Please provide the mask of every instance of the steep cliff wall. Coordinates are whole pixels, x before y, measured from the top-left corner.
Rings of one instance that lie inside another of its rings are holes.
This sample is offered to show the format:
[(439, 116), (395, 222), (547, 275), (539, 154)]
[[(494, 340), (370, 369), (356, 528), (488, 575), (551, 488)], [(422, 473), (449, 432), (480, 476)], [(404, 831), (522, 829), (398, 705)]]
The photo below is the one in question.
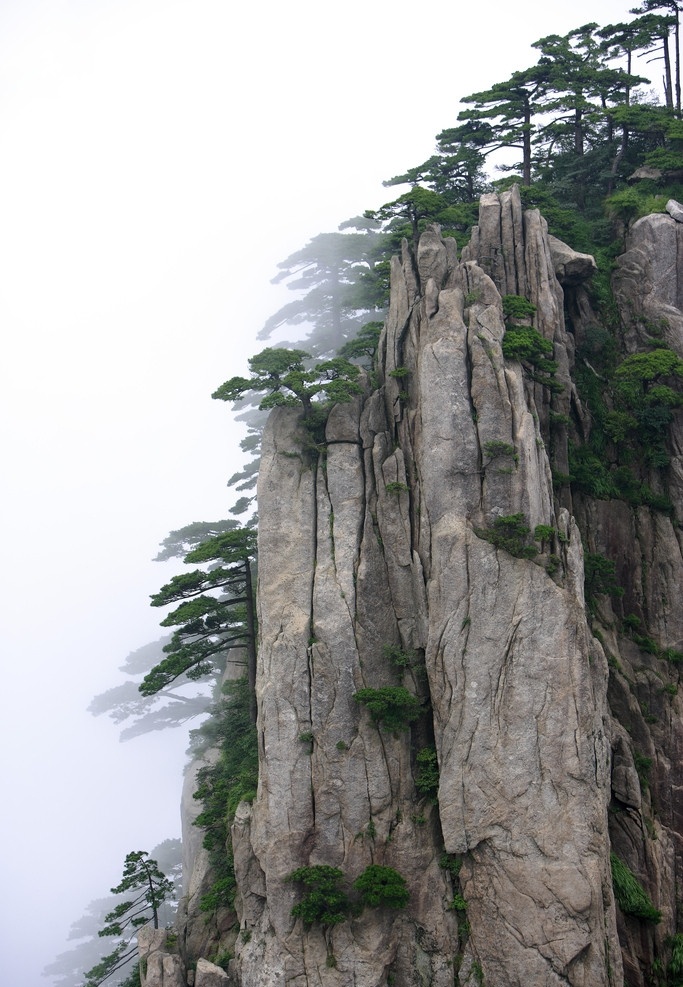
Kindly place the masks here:
[[(683, 357), (683, 227), (670, 216), (650, 216), (634, 225), (613, 279), (620, 331), (607, 334), (590, 306), (586, 284), (595, 262), (550, 236), (538, 211), (523, 212), (518, 192), (482, 197), (479, 226), (458, 262), (454, 242), (433, 228), (392, 264), (391, 308), (380, 343), (378, 374), (358, 400), (334, 407), (321, 445), (294, 409), (277, 409), (266, 426), (259, 482), (259, 790), (254, 805), (240, 804), (232, 830), (240, 935), (228, 909), (208, 926), (192, 893), (181, 925), (180, 952), (188, 959), (234, 948), (230, 979), (244, 987), (486, 985), (490, 987), (622, 987), (674, 984), (683, 854), (680, 768), (683, 740), (677, 664), (683, 659), (682, 559), (683, 487), (683, 411), (673, 407), (657, 456), (604, 441), (602, 470), (631, 484), (631, 495), (591, 492), (591, 484), (569, 481), (572, 451), (592, 442), (614, 398), (613, 379), (603, 375), (594, 340), (606, 340), (620, 358), (664, 343)], [(287, 877), (300, 866), (338, 867), (353, 902), (352, 882), (372, 863), (402, 874), (411, 893), (406, 908), (352, 908), (345, 920), (327, 927), (292, 917), (304, 889)], [(552, 344), (558, 388), (502, 354), (505, 330), (530, 324)], [(419, 716), (392, 729), (378, 725), (354, 694), (385, 687), (406, 689), (420, 704)], [(613, 898), (610, 850), (642, 887), (647, 917)], [(584, 599), (584, 556), (615, 570)], [(536, 313), (520, 321), (504, 315), (504, 298), (512, 294), (529, 300)], [(211, 875), (200, 853), (195, 859), (192, 891), (201, 890)], [(438, 761), (438, 792), (422, 775), (433, 751)], [(213, 983), (220, 970), (197, 966), (197, 982)]]
[[(391, 310), (381, 342), (380, 387), (355, 404), (338, 406), (329, 418), (326, 452), (316, 456), (299, 416), (291, 408), (274, 411), (266, 429), (259, 485), (259, 719), (261, 774), (255, 805), (240, 807), (233, 833), (242, 932), (233, 969), (243, 987), (288, 984), (365, 984), (608, 985), (622, 982), (609, 864), (608, 817), (611, 737), (607, 704), (608, 661), (585, 620), (581, 539), (575, 521), (553, 496), (549, 447), (560, 470), (566, 462), (566, 412), (580, 405), (569, 378), (574, 342), (564, 327), (562, 290), (554, 268), (590, 264), (552, 244), (539, 213), (523, 213), (516, 192), (484, 199), (480, 228), (462, 262), (436, 228), (423, 235), (415, 258), (407, 248), (393, 266)], [(330, 929), (307, 928), (290, 913), (301, 894), (286, 876), (300, 865), (328, 864), (341, 869), (349, 885), (370, 862), (390, 866), (406, 878), (411, 897), (405, 910), (369, 909)], [(553, 342), (564, 391), (553, 396), (502, 355), (504, 293), (524, 295), (537, 306), (536, 329)], [(359, 689), (402, 685), (421, 699), (424, 713), (410, 728), (394, 733), (378, 726), (353, 696)], [(439, 758), (438, 805), (416, 791), (416, 754), (433, 743)], [(524, 518), (506, 549), (496, 536), (516, 514)], [(389, 658), (398, 649), (404, 660), (400, 669)], [(544, 525), (532, 559), (536, 525)]]

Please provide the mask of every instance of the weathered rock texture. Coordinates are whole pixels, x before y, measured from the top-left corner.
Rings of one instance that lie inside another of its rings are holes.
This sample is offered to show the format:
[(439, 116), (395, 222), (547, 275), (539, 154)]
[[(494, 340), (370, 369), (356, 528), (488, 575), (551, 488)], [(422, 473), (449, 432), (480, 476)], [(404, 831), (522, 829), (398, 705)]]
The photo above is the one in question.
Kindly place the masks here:
[[(189, 959), (235, 948), (229, 977), (202, 957), (197, 964), (196, 987), (233, 982), (245, 987), (444, 987), (456, 984), (492, 987), (645, 987), (665, 975), (683, 887), (683, 722), (677, 668), (665, 659), (683, 652), (683, 412), (669, 432), (670, 466), (641, 470), (640, 479), (672, 502), (668, 511), (597, 499), (570, 490), (568, 444), (586, 440), (594, 423), (571, 378), (577, 355), (594, 374), (582, 348), (598, 325), (586, 286), (594, 261), (550, 236), (538, 211), (523, 212), (518, 192), (482, 198), (479, 226), (458, 262), (454, 242), (432, 227), (392, 265), (391, 307), (379, 349), (379, 387), (330, 414), (323, 456), (294, 409), (276, 409), (265, 431), (259, 485), (259, 791), (254, 805), (239, 805), (232, 830), (240, 936), (229, 914), (206, 926), (197, 901), (212, 879), (201, 849), (192, 848), (193, 874), (180, 923), (181, 953)], [(662, 340), (683, 357), (683, 227), (670, 212), (634, 224), (613, 282), (623, 328), (622, 353), (636, 353)], [(326, 864), (342, 869), (347, 888), (371, 862), (396, 868), (406, 880), (411, 894), (406, 910), (368, 909), (329, 929), (306, 928), (291, 913), (302, 892), (286, 878), (299, 866)], [(562, 392), (553, 394), (502, 355), (504, 295), (521, 295), (537, 306), (532, 325), (553, 345)], [(421, 719), (395, 734), (377, 726), (353, 696), (360, 688), (407, 687), (423, 704)], [(661, 924), (645, 923), (615, 907), (610, 872), (610, 849), (627, 864), (662, 914)], [(613, 561), (623, 595), (584, 601), (584, 547)], [(148, 987), (180, 987), (178, 958), (163, 952), (162, 934), (142, 932)], [(533, 559), (495, 545), (495, 521), (520, 514), (531, 532), (541, 524)], [(439, 756), (438, 804), (420, 792), (417, 753), (433, 746)], [(623, 629), (627, 614), (652, 636), (639, 641)]]
[[(667, 495), (672, 505), (668, 513), (621, 502), (576, 497), (574, 508), (589, 551), (600, 553), (616, 562), (617, 581), (623, 589), (622, 598), (601, 598), (595, 621), (610, 657), (609, 695), (613, 756), (610, 831), (613, 848), (635, 873), (662, 914), (661, 925), (645, 925), (629, 915), (618, 914), (627, 986), (642, 987), (653, 982), (653, 967), (666, 968), (671, 953), (667, 938), (679, 930), (683, 873), (683, 794), (680, 770), (683, 753), (683, 709), (677, 692), (679, 668), (666, 659), (667, 648), (680, 655), (683, 650), (683, 609), (681, 602), (683, 563), (683, 417), (675, 411), (668, 442), (670, 465), (643, 471), (642, 478), (653, 490)], [(631, 354), (664, 343), (683, 357), (683, 226), (669, 215), (659, 214), (641, 218), (631, 229), (613, 281), (622, 324), (624, 350)], [(641, 633), (649, 637), (648, 652), (623, 632), (623, 617), (639, 619)]]
[[(233, 833), (241, 925), (234, 971), (243, 987), (294, 985), (447, 985), (484, 983), (489, 987), (596, 987), (623, 982), (609, 866), (610, 729), (607, 702), (608, 667), (602, 647), (590, 634), (584, 607), (581, 537), (571, 515), (554, 501), (549, 458), (552, 410), (563, 416), (577, 400), (569, 379), (574, 342), (565, 328), (558, 262), (570, 282), (584, 278), (592, 265), (552, 244), (538, 212), (523, 214), (517, 193), (483, 197), (480, 227), (462, 263), (436, 227), (423, 234), (415, 258), (408, 249), (393, 263), (391, 309), (381, 343), (380, 389), (333, 411), (328, 424), (326, 457), (313, 457), (308, 434), (293, 409), (277, 409), (266, 427), (259, 483), (259, 669), (257, 681), (261, 770), (257, 800), (239, 811)], [(387, 864), (403, 874), (412, 893), (406, 910), (371, 909), (329, 930), (307, 929), (290, 914), (299, 894), (286, 875), (301, 865), (328, 864), (341, 868), (349, 885), (369, 863)], [(565, 391), (553, 400), (502, 355), (503, 294), (522, 294), (537, 305), (535, 327), (553, 342)], [(423, 718), (398, 736), (378, 728), (352, 696), (361, 688), (400, 684), (402, 675), (385, 654), (389, 645), (413, 656), (402, 682), (424, 702)], [(512, 556), (483, 537), (499, 518), (520, 513), (532, 531), (537, 524), (554, 527), (552, 565), (547, 551), (532, 560)], [(417, 749), (436, 745), (440, 770), (438, 807), (420, 798), (415, 786)], [(439, 862), (444, 851), (462, 859), (459, 889)], [(466, 926), (448, 906), (460, 890), (468, 904)], [(566, 464), (566, 443), (552, 431), (557, 468)]]
[(168, 951), (166, 930), (146, 926), (140, 929), (137, 935), (138, 943), (138, 952), (140, 960), (140, 973), (141, 987), (185, 987), (185, 969), (180, 957)]

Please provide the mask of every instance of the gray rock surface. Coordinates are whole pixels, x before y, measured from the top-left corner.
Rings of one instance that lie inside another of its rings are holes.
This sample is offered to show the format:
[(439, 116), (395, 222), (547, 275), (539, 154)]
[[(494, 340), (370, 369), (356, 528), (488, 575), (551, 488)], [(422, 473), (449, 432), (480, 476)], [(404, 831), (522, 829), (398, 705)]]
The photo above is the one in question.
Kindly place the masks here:
[(613, 288), (622, 318), (626, 326), (625, 343), (629, 352), (635, 352), (657, 342), (663, 342), (683, 357), (683, 225), (669, 215), (658, 213), (640, 218), (629, 230), (624, 253), (617, 258), (617, 269), (613, 278)]
[(230, 982), (228, 975), (219, 967), (203, 958), (200, 958), (197, 963), (195, 978), (195, 987), (226, 987)]
[(138, 952), (140, 963), (140, 973), (141, 987), (187, 987), (184, 972), (184, 966), (179, 956), (168, 951), (166, 930), (143, 926), (138, 932)]
[[(415, 264), (408, 251), (392, 265), (392, 304), (380, 346), (382, 387), (331, 419), (326, 461), (312, 459), (296, 410), (276, 409), (265, 430), (259, 486), (259, 665), (257, 682), (261, 768), (257, 801), (237, 813), (233, 834), (242, 934), (236, 944), (235, 971), (241, 986), (382, 984), (452, 986), (455, 960), (460, 984), (482, 981), (489, 987), (598, 987), (622, 983), (609, 865), (607, 814), (611, 778), (606, 656), (585, 622), (581, 539), (569, 512), (554, 506), (546, 440), (551, 402), (541, 386), (527, 381), (521, 366), (502, 359), (502, 294), (523, 294), (537, 305), (536, 329), (553, 341), (561, 379), (568, 381), (573, 344), (564, 326), (563, 300), (545, 224), (536, 211), (523, 213), (517, 192), (483, 198), (480, 226), (461, 264), (436, 228), (423, 235)], [(330, 929), (306, 928), (290, 914), (300, 892), (286, 878), (299, 865), (327, 864), (341, 868), (348, 886), (370, 862), (391, 866), (403, 874), (411, 893), (406, 910), (370, 909)], [(352, 696), (359, 688), (403, 684), (423, 702), (426, 716), (398, 736), (377, 727)], [(537, 524), (554, 526), (556, 565), (546, 572), (547, 553), (533, 560), (514, 557), (481, 536), (501, 518), (521, 513), (532, 532)], [(438, 807), (416, 791), (416, 751), (435, 741), (440, 770)], [(439, 863), (445, 851), (462, 860), (459, 885)], [(468, 932), (448, 906), (457, 892), (466, 900)], [(387, 658), (386, 647), (401, 648), (411, 665), (402, 672)], [(632, 776), (624, 769), (620, 787), (633, 800)], [(409, 371), (401, 379), (389, 375), (399, 366)]]
[(670, 198), (666, 204), (666, 210), (671, 217), (677, 222), (683, 222), (683, 205), (675, 200)]

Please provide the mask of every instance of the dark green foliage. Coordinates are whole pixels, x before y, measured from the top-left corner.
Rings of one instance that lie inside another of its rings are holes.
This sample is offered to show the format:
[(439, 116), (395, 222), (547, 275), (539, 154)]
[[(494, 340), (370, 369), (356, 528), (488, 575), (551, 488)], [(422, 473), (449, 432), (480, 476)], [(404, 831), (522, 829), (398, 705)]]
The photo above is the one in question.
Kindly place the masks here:
[(450, 909), (456, 911), (461, 912), (465, 912), (467, 908), (467, 902), (460, 893), (455, 894), (453, 899), (449, 906)]
[(512, 294), (503, 296), (502, 302), (503, 308), (503, 313), (505, 318), (519, 320), (532, 319), (536, 312), (536, 306), (524, 297)]
[(484, 443), (484, 454), (490, 459), (501, 457), (510, 457), (517, 461), (518, 457), (514, 445), (498, 440), (492, 440)]
[(415, 785), (418, 792), (424, 797), (435, 804), (438, 800), (439, 772), (437, 753), (434, 747), (429, 746), (421, 749), (416, 755), (417, 771)]
[(354, 889), (360, 893), (360, 901), (363, 906), (374, 907), (404, 908), (409, 898), (410, 894), (404, 878), (392, 868), (373, 864), (368, 866), (353, 883)]
[(667, 979), (666, 983), (672, 987), (679, 987), (683, 982), (683, 933), (676, 933), (664, 939), (664, 944), (670, 951), (670, 957), (667, 969)]
[(624, 592), (623, 588), (619, 585), (616, 579), (616, 566), (615, 562), (598, 553), (584, 552), (584, 593), (587, 605), (592, 610), (595, 606), (597, 597), (601, 595), (609, 595), (617, 598), (622, 596)]
[(661, 912), (655, 908), (645, 890), (631, 871), (615, 854), (611, 852), (610, 857), (613, 886), (616, 900), (621, 910), (625, 914), (631, 915), (643, 921), (658, 924), (661, 920)]
[(375, 724), (395, 733), (408, 729), (409, 725), (421, 715), (422, 707), (419, 699), (402, 686), (386, 686), (378, 689), (368, 688), (361, 689), (353, 695), (354, 700), (368, 709)]
[(385, 645), (382, 650), (383, 656), (388, 660), (396, 667), (400, 669), (410, 668), (414, 664), (416, 657), (415, 651), (407, 652), (398, 646), (392, 645)]
[(379, 321), (372, 321), (363, 325), (357, 335), (347, 341), (339, 350), (338, 355), (349, 360), (359, 360), (370, 371), (373, 367), (378, 344), (383, 327), (383, 323)]
[(306, 419), (312, 418), (314, 411), (314, 402), (323, 399), (332, 403), (347, 401), (362, 391), (357, 381), (360, 368), (342, 357), (336, 357), (319, 363), (307, 370), (306, 361), (310, 361), (310, 354), (301, 350), (268, 347), (248, 360), (252, 376), (248, 378), (233, 377), (220, 386), (211, 396), (215, 399), (234, 402), (241, 400), (245, 394), (252, 392), (267, 392), (259, 404), (259, 409), (268, 409), (284, 405), (301, 405)]
[(139, 690), (143, 696), (152, 696), (183, 675), (192, 680), (223, 668), (228, 651), (237, 648), (246, 648), (249, 673), (253, 688), (255, 673), (255, 649), (256, 631), (251, 568), (256, 548), (256, 533), (252, 529), (234, 527), (197, 545), (184, 557), (187, 564), (208, 563), (208, 567), (176, 576), (151, 598), (153, 607), (177, 603), (181, 604), (165, 617), (160, 626), (177, 628), (163, 650), (166, 656), (145, 676)]
[(160, 871), (156, 861), (150, 858), (146, 851), (136, 851), (128, 854), (125, 859), (124, 868), (121, 882), (111, 889), (112, 894), (126, 894), (131, 891), (135, 897), (117, 905), (105, 918), (107, 924), (98, 935), (103, 936), (122, 935), (126, 926), (139, 927), (153, 922), (154, 928), (159, 928), (159, 909), (166, 899), (173, 896), (175, 891), (173, 883)]
[(302, 885), (305, 889), (302, 899), (292, 908), (292, 915), (303, 920), (305, 927), (317, 924), (327, 927), (341, 923), (347, 919), (349, 911), (349, 902), (345, 893), (339, 886), (343, 878), (342, 870), (324, 864), (299, 868), (288, 875), (287, 880)]
[(136, 963), (131, 973), (125, 980), (120, 983), (119, 987), (141, 987), (140, 965)]
[(398, 481), (391, 481), (385, 485), (385, 490), (389, 493), (394, 493), (398, 494), (404, 492), (408, 492), (409, 488), (405, 483)]
[[(210, 742), (221, 751), (215, 763), (200, 770), (198, 774), (198, 785), (194, 797), (202, 804), (202, 810), (194, 823), (204, 830), (203, 846), (207, 849), (215, 878), (214, 884), (201, 903), (202, 910), (213, 912), (218, 908), (232, 905), (236, 888), (230, 842), (230, 829), (239, 801), (251, 801), (255, 797), (258, 780), (258, 753), (256, 729), (251, 717), (251, 692), (247, 679), (243, 678), (226, 683), (223, 689), (226, 698), (220, 702), (207, 726), (211, 730)], [(201, 736), (206, 727), (197, 732)]]
[(444, 852), (439, 859), (439, 863), (440, 867), (448, 872), (454, 880), (458, 878), (462, 865), (463, 858), (461, 856)]
[(641, 753), (640, 751), (634, 750), (633, 753), (634, 765), (639, 778), (642, 790), (645, 791), (649, 784), (649, 777), (652, 766), (652, 759)]
[(141, 678), (164, 659), (163, 647), (170, 642), (170, 637), (166, 636), (131, 652), (120, 670), (130, 677), (122, 683), (94, 697), (87, 710), (95, 716), (107, 713), (116, 724), (128, 723), (120, 732), (120, 739), (124, 741), (148, 732), (181, 726), (189, 720), (205, 713), (212, 698), (206, 690), (198, 691), (195, 686), (189, 696), (180, 688), (188, 683), (181, 678), (174, 684), (174, 689), (164, 689), (150, 697), (143, 697), (139, 690)]
[(548, 354), (553, 353), (553, 345), (551, 341), (546, 339), (531, 326), (520, 326), (507, 329), (503, 337), (502, 346), (503, 355), (507, 359), (520, 361), (524, 366), (530, 379), (547, 387), (554, 393), (559, 393), (563, 387), (553, 379), (559, 365), (553, 360), (548, 359)]
[(535, 557), (538, 553), (538, 548), (529, 541), (530, 531), (523, 514), (516, 514), (495, 519), (492, 527), (487, 529), (475, 528), (475, 534), (499, 548), (518, 558), (530, 559)]

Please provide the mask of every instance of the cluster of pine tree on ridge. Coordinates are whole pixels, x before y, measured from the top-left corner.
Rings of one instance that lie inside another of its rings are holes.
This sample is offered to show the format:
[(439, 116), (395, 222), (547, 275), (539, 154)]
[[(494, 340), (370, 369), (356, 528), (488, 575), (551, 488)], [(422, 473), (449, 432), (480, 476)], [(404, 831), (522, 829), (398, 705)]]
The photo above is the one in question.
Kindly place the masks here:
[[(619, 321), (609, 285), (614, 259), (623, 249), (625, 231), (639, 216), (663, 210), (668, 199), (683, 199), (683, 137), (678, 0), (644, 0), (624, 22), (603, 26), (593, 23), (533, 42), (539, 60), (486, 90), (464, 96), (455, 123), (437, 135), (434, 155), (383, 183), (389, 188), (409, 188), (383, 205), (343, 222), (336, 232), (321, 233), (280, 263), (274, 282), (284, 282), (297, 296), (269, 318), (257, 337), (265, 341), (290, 332), (297, 338), (272, 344), (250, 360), (251, 377), (230, 377), (212, 396), (232, 403), (249, 430), (241, 448), (251, 459), (228, 481), (241, 495), (229, 513), (246, 521), (195, 522), (168, 535), (157, 559), (182, 558), (193, 570), (175, 577), (152, 598), (153, 606), (176, 606), (161, 622), (172, 634), (132, 655), (123, 670), (135, 677), (93, 700), (91, 712), (110, 714), (129, 736), (182, 723), (197, 715), (212, 714), (193, 735), (192, 754), (216, 744), (222, 752), (217, 762), (200, 773), (197, 796), (203, 808), (198, 820), (214, 869), (216, 883), (202, 905), (209, 912), (232, 906), (236, 888), (228, 846), (231, 819), (240, 799), (255, 796), (257, 773), (254, 688), (257, 632), (254, 604), (257, 519), (253, 513), (262, 426), (268, 409), (283, 402), (299, 404), (310, 423), (313, 444), (319, 443), (327, 407), (356, 393), (359, 366), (371, 371), (388, 299), (390, 261), (404, 238), (415, 244), (428, 223), (436, 223), (463, 248), (477, 219), (479, 195), (519, 185), (524, 207), (540, 209), (552, 234), (596, 258), (598, 271), (589, 290), (602, 327), (590, 340), (592, 367), (616, 381), (614, 402), (608, 409), (593, 377), (577, 371), (577, 383), (598, 422), (591, 445), (575, 449), (570, 484), (593, 497), (616, 497), (668, 511), (666, 496), (655, 494), (637, 477), (638, 451), (624, 447), (625, 472), (622, 488), (596, 486), (596, 469), (607, 441), (620, 445), (615, 429), (635, 425), (642, 446), (659, 459), (639, 465), (667, 469), (666, 431), (673, 409), (683, 402), (679, 389), (672, 389), (668, 404), (642, 424), (632, 399), (652, 368), (626, 364), (619, 352)], [(103, 982), (133, 987), (140, 982), (137, 969), (103, 962), (77, 980), (65, 976), (59, 987), (96, 987)], [(588, 601), (603, 592), (617, 593), (609, 560), (587, 557)], [(245, 665), (245, 677), (218, 687), (228, 660)], [(667, 360), (668, 379), (683, 380), (683, 361)], [(182, 689), (201, 678), (212, 684), (202, 695)], [(492, 172), (489, 164), (503, 153), (506, 163)], [(661, 362), (661, 348), (648, 356)]]

